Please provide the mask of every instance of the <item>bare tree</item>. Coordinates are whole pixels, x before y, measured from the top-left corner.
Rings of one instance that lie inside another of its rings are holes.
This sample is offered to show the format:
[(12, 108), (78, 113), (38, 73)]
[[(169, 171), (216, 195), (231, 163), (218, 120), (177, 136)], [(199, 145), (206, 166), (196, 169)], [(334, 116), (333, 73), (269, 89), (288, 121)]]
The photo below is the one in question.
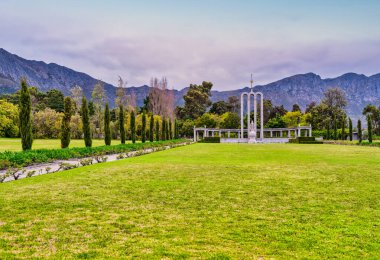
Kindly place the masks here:
[(70, 89), (71, 97), (75, 104), (76, 108), (76, 110), (78, 110), (80, 109), (83, 95), (83, 90), (80, 86), (76, 85), (74, 87)]
[(121, 104), (123, 107), (127, 107), (128, 103), (128, 97), (126, 93), (125, 89), (127, 85), (127, 81), (124, 81), (119, 75), (118, 86), (116, 91), (116, 95), (115, 104), (119, 107)]
[(163, 77), (160, 81), (156, 78), (152, 78), (150, 84), (151, 88), (149, 94), (149, 110), (154, 114), (159, 115), (163, 117), (170, 118), (174, 118), (174, 91), (167, 88), (168, 84), (166, 77)]

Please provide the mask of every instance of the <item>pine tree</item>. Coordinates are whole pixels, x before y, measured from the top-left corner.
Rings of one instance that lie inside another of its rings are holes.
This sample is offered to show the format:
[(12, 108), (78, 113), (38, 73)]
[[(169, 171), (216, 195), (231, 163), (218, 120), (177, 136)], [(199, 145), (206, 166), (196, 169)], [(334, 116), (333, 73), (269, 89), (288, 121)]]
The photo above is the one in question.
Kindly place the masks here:
[(361, 121), (359, 118), (357, 125), (358, 133), (358, 138), (360, 144), (362, 141), (362, 132)]
[(166, 120), (164, 117), (162, 120), (161, 135), (161, 140), (163, 141), (167, 139), (165, 139), (166, 137), (166, 128), (165, 130), (166, 126)]
[(169, 127), (169, 138), (167, 139), (172, 140), (173, 139), (172, 124), (172, 122), (170, 118), (169, 121), (169, 125), (168, 123)]
[(149, 141), (152, 142), (154, 141), (154, 118), (153, 114), (151, 114), (150, 121), (150, 126), (149, 137)]
[(86, 98), (83, 95), (82, 102), (81, 114), (82, 116), (83, 130), (85, 145), (87, 147), (91, 147), (92, 145), (91, 133), (89, 117), (89, 112)]
[(156, 141), (160, 141), (160, 136), (159, 132), (160, 134), (159, 120), (156, 121), (155, 131), (156, 133), (155, 132), (156, 136)]
[(31, 99), (29, 91), (27, 84), (26, 79), (22, 79), (21, 82), (21, 87), (19, 103), (19, 107), (20, 107), (19, 111), (20, 129), (20, 133), (22, 145), (22, 149), (25, 151), (26, 150), (30, 150), (32, 147), (33, 140), (32, 129), (32, 118), (31, 120), (32, 112), (32, 106)]
[(119, 122), (120, 136), (121, 144), (125, 144), (126, 137), (125, 130), (125, 117), (123, 105), (120, 105), (119, 108)]
[(352, 121), (350, 117), (349, 120), (349, 138), (351, 142), (353, 138), (353, 136)]
[(346, 118), (344, 117), (342, 121), (342, 132), (341, 139), (344, 140), (345, 140), (345, 130)]
[(370, 115), (367, 115), (367, 119), (368, 133), (368, 139), (369, 143), (372, 143), (373, 139), (372, 141), (372, 130), (373, 132), (372, 125), (372, 119)]
[(130, 121), (130, 125), (131, 133), (132, 143), (135, 143), (136, 141), (136, 136), (135, 121), (135, 115), (134, 111), (131, 111), (130, 118), (131, 116)]
[(141, 132), (142, 136), (142, 143), (145, 143), (146, 139), (146, 114), (145, 110), (143, 110), (142, 117), (142, 134)]
[(61, 148), (66, 148), (69, 146), (71, 138), (71, 129), (70, 124), (72, 112), (72, 101), (70, 97), (66, 97), (64, 101), (64, 114), (61, 125)]
[(106, 103), (104, 115), (104, 127), (105, 135), (104, 137), (105, 145), (109, 146), (110, 144), (111, 146), (111, 137), (110, 120), (110, 114), (109, 107), (108, 103)]

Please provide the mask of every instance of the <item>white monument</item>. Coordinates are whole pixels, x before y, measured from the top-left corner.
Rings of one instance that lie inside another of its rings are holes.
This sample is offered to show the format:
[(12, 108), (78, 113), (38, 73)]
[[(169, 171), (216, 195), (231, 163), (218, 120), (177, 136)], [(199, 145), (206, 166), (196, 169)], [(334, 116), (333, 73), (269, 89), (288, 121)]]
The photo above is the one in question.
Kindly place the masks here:
[[(241, 129), (240, 138), (244, 138), (244, 131), (245, 133), (244, 124), (244, 112), (245, 108), (244, 103), (244, 97), (247, 97), (246, 101), (247, 121), (247, 131), (248, 143), (256, 143), (257, 141), (257, 97), (259, 97), (260, 105), (260, 134), (259, 138), (262, 142), (264, 138), (264, 131), (263, 124), (264, 120), (263, 111), (263, 94), (260, 92), (253, 92), (253, 84), (252, 73), (251, 76), (251, 92), (243, 92), (241, 95)], [(252, 122), (250, 118), (251, 110), (251, 98), (253, 95), (253, 108), (254, 118)]]

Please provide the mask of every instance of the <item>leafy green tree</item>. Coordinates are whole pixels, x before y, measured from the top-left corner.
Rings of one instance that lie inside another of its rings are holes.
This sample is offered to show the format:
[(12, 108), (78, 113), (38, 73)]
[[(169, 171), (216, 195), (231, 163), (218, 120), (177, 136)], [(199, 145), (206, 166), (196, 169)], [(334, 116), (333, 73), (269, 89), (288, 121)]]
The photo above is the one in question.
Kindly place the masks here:
[(368, 133), (368, 139), (369, 143), (372, 143), (372, 130), (373, 132), (372, 125), (372, 120), (371, 115), (367, 115), (367, 119)]
[(238, 129), (240, 126), (240, 118), (238, 114), (232, 112), (228, 112), (222, 115), (222, 123), (221, 121), (220, 126), (221, 128), (230, 129)]
[(205, 126), (209, 128), (215, 128), (217, 125), (218, 124), (217, 117), (216, 115), (208, 113), (206, 113), (196, 119), (195, 122), (196, 126), (200, 127), (204, 127)]
[(46, 106), (58, 112), (64, 112), (64, 96), (62, 92), (56, 89), (51, 89), (53, 90), (49, 90), (46, 94)]
[(119, 123), (120, 135), (120, 139), (122, 144), (125, 144), (126, 137), (125, 128), (125, 116), (124, 109), (123, 105), (120, 105), (119, 108)]
[(104, 123), (104, 127), (105, 135), (104, 137), (105, 145), (111, 145), (111, 137), (110, 120), (110, 112), (108, 103), (107, 102), (105, 106)]
[(160, 135), (159, 132), (160, 134), (159, 130), (160, 132), (159, 121), (157, 118), (155, 125), (155, 129), (156, 141), (160, 141)]
[(17, 106), (12, 103), (0, 99), (0, 137), (17, 137), (19, 133), (19, 129), (18, 127), (19, 121), (18, 116), (19, 118), (19, 110)]
[(361, 121), (359, 118), (357, 125), (358, 133), (358, 138), (360, 144), (362, 141), (362, 130)]
[(141, 131), (142, 139), (142, 143), (145, 143), (146, 139), (146, 114), (145, 110), (143, 110), (142, 117), (142, 133)]
[(130, 114), (130, 127), (131, 133), (132, 143), (135, 143), (136, 141), (136, 129), (135, 124), (136, 126), (135, 118), (135, 114), (133, 110), (132, 110)]
[(352, 121), (350, 117), (349, 120), (349, 138), (351, 142), (353, 139), (353, 130)]
[(149, 141), (152, 142), (154, 141), (154, 118), (153, 114), (151, 114), (150, 121), (150, 126), (149, 137)]
[(209, 111), (209, 112), (214, 114), (221, 115), (225, 113), (230, 111), (228, 104), (224, 101), (218, 101), (214, 103), (213, 103)]
[(372, 120), (372, 126), (375, 133), (380, 134), (380, 107), (378, 108), (375, 106), (371, 104), (369, 104), (364, 108), (362, 113), (366, 116), (370, 115)]
[(91, 147), (92, 145), (91, 132), (90, 123), (89, 112), (87, 102), (87, 100), (83, 95), (82, 100), (82, 104), (81, 111), (83, 128), (83, 132), (85, 144), (86, 147)]
[(64, 101), (64, 114), (61, 125), (61, 148), (65, 148), (69, 147), (70, 142), (71, 138), (71, 129), (70, 125), (72, 113), (72, 105), (73, 103), (70, 97), (66, 97)]
[(32, 130), (32, 122), (31, 118), (32, 106), (31, 99), (29, 91), (27, 84), (26, 79), (22, 79), (21, 82), (20, 102), (19, 104), (20, 109), (19, 111), (20, 127), (20, 131), (22, 146), (23, 151), (27, 150), (31, 150), (33, 141)]
[(278, 115), (274, 118), (271, 118), (267, 123), (265, 126), (265, 127), (270, 128), (284, 128), (286, 127), (286, 123), (283, 118), (282, 116)]
[(95, 113), (95, 107), (93, 102), (91, 100), (88, 104), (89, 116), (93, 116)]
[(195, 85), (191, 84), (188, 91), (184, 96), (185, 104), (183, 109), (181, 113), (184, 118), (188, 118), (193, 119), (197, 118), (206, 112), (206, 110), (212, 103), (210, 99), (211, 95), (211, 90), (213, 85), (211, 82), (207, 82), (203, 81), (201, 85)]
[(292, 112), (294, 112), (298, 111), (302, 113), (302, 111), (299, 105), (298, 104), (294, 104), (292, 108)]

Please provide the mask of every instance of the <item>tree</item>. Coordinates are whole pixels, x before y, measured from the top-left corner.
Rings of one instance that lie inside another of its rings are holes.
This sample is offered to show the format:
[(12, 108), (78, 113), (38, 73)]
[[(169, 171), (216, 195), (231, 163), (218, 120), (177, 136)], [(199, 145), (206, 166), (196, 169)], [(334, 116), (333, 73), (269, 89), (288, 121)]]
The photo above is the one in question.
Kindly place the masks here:
[(228, 112), (222, 115), (222, 123), (221, 121), (220, 126), (221, 128), (230, 129), (235, 129), (239, 128), (240, 124), (240, 118), (238, 114), (236, 113), (230, 112)]
[(370, 115), (372, 120), (372, 126), (375, 133), (380, 134), (380, 124), (379, 126), (380, 120), (380, 108), (377, 108), (376, 106), (369, 104), (363, 110), (362, 114), (366, 116)]
[(166, 136), (166, 140), (169, 140), (170, 139), (170, 135), (169, 131), (170, 133), (169, 124), (169, 119), (164, 123), (166, 124), (165, 128), (166, 130), (165, 134)]
[(111, 137), (110, 120), (110, 114), (109, 107), (108, 103), (106, 103), (104, 117), (104, 129), (105, 135), (104, 137), (105, 145), (109, 146), (110, 144), (111, 146)]
[(165, 76), (160, 81), (156, 78), (152, 78), (150, 84), (150, 91), (146, 101), (148, 104), (146, 105), (153, 114), (158, 115), (162, 117), (168, 117), (172, 118), (174, 115), (174, 94), (173, 90), (168, 90), (168, 82)]
[(83, 90), (79, 85), (78, 87), (77, 85), (70, 89), (71, 97), (73, 101), (75, 104), (75, 109), (78, 110), (80, 109), (81, 105), (82, 98), (84, 94), (83, 95)]
[(358, 139), (360, 144), (362, 141), (362, 133), (361, 120), (359, 119), (357, 123), (358, 135)]
[(230, 111), (230, 110), (227, 103), (224, 101), (218, 101), (214, 103), (213, 103), (209, 111), (211, 113), (221, 115), (225, 113)]
[(89, 116), (93, 116), (95, 113), (95, 107), (93, 102), (91, 100), (88, 104)]
[(62, 92), (56, 89), (50, 89), (46, 94), (46, 106), (58, 112), (64, 112), (64, 96)]
[(350, 117), (349, 120), (349, 138), (351, 142), (353, 139), (353, 130), (352, 121)]
[(343, 117), (342, 124), (342, 131), (341, 138), (342, 140), (346, 140), (346, 139), (345, 136), (346, 138), (345, 131), (346, 119), (347, 118)]
[(19, 127), (18, 129), (19, 121), (19, 110), (17, 106), (9, 102), (0, 99), (0, 137), (17, 137), (19, 133)]
[(151, 114), (150, 121), (150, 125), (149, 129), (150, 127), (149, 136), (149, 141), (152, 142), (154, 141), (154, 118), (153, 114)]
[(286, 123), (283, 118), (279, 115), (278, 114), (275, 118), (271, 118), (267, 123), (265, 126), (265, 127), (270, 128), (284, 128), (286, 127)]
[(171, 119), (169, 119), (169, 125), (168, 123), (169, 127), (169, 139), (168, 137), (169, 140), (173, 139), (173, 131), (172, 126), (173, 128)]
[(61, 148), (65, 148), (69, 147), (71, 136), (71, 130), (70, 125), (72, 113), (72, 101), (70, 97), (66, 97), (64, 101), (64, 115), (62, 120), (61, 129)]
[(119, 123), (120, 139), (122, 144), (125, 144), (126, 135), (125, 132), (125, 118), (124, 109), (123, 105), (120, 105), (119, 108)]
[(121, 106), (126, 107), (128, 104), (128, 99), (125, 90), (125, 88), (127, 84), (126, 80), (125, 82), (119, 75), (118, 86), (116, 90), (116, 93), (115, 104), (120, 107)]
[(191, 84), (188, 91), (184, 96), (185, 103), (184, 108), (182, 112), (182, 116), (186, 119), (195, 119), (197, 118), (206, 112), (206, 110), (212, 103), (210, 99), (211, 95), (211, 90), (213, 85), (211, 82), (207, 82), (203, 81), (201, 85), (195, 85)]
[(368, 133), (368, 139), (369, 143), (372, 143), (372, 130), (373, 132), (372, 125), (372, 120), (371, 115), (367, 115), (367, 119)]
[(229, 98), (228, 96), (227, 104), (229, 111), (230, 112), (235, 113), (239, 113), (240, 111), (240, 101), (239, 97), (235, 96), (230, 96)]
[(22, 79), (21, 82), (20, 103), (19, 102), (20, 111), (19, 109), (20, 129), (20, 133), (22, 145), (22, 149), (25, 151), (26, 150), (30, 150), (32, 147), (33, 140), (32, 131), (32, 123), (31, 118), (32, 106), (31, 99), (27, 84), (26, 79)]
[(206, 113), (196, 119), (195, 122), (196, 126), (199, 127), (203, 127), (205, 126), (209, 128), (214, 128), (216, 127), (218, 123), (216, 115), (208, 113)]
[(94, 134), (99, 137), (100, 137), (103, 132), (102, 129), (104, 117), (104, 113), (102, 112), (107, 96), (106, 98), (106, 93), (104, 88), (104, 84), (100, 81), (98, 81), (95, 85), (93, 90), (92, 93), (92, 100), (94, 108), (94, 113), (91, 119), (92, 119), (92, 123), (94, 124)]
[(146, 114), (145, 109), (142, 114), (142, 130), (141, 134), (142, 136), (142, 143), (145, 143), (146, 139)]
[(314, 109), (313, 108), (317, 106), (317, 103), (313, 101), (314, 102), (312, 102), (306, 107), (305, 112), (306, 113), (312, 113), (310, 112)]
[(132, 110), (130, 114), (130, 125), (131, 135), (132, 143), (135, 143), (136, 141), (136, 131), (135, 122), (136, 124), (135, 119), (135, 114), (133, 110)]
[(161, 135), (161, 140), (165, 141), (166, 139), (166, 119), (164, 118), (162, 119), (162, 123), (161, 132), (162, 130)]
[(174, 121), (174, 139), (178, 139), (179, 138), (178, 131), (178, 123), (176, 119)]
[(334, 128), (334, 140), (337, 140), (338, 139), (337, 132), (337, 125), (338, 125), (336, 116), (335, 115), (333, 120)]
[(292, 111), (293, 112), (294, 112), (298, 111), (302, 113), (302, 111), (299, 105), (297, 104), (293, 104)]
[(91, 133), (90, 124), (89, 112), (86, 98), (83, 95), (82, 100), (82, 104), (81, 111), (83, 128), (83, 132), (85, 144), (86, 147), (91, 147), (92, 145)]
[(160, 141), (160, 137), (159, 132), (160, 131), (159, 124), (159, 120), (156, 120), (155, 127), (156, 141)]

